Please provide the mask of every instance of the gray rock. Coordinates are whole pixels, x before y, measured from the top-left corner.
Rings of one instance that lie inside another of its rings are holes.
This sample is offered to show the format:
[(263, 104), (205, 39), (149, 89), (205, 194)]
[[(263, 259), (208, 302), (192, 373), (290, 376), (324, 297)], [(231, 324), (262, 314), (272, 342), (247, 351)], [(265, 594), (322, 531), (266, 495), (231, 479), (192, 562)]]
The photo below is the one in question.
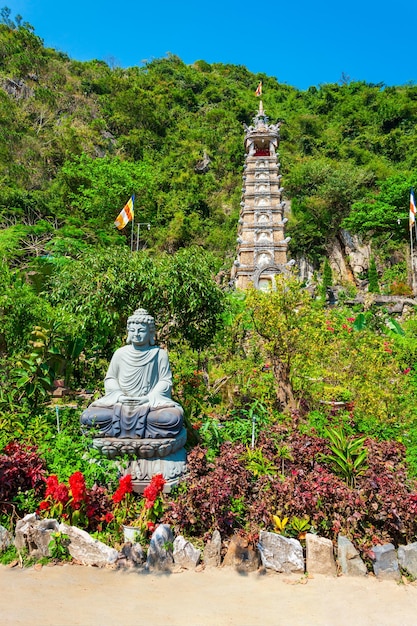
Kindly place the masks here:
[(42, 557), (43, 556), (51, 556), (49, 545), (53, 538), (53, 534), (58, 532), (59, 525), (57, 521), (53, 519), (42, 519), (44, 520), (39, 520), (34, 523), (29, 531), (28, 537), (29, 547), (29, 552), (34, 556)]
[(35, 512), (31, 514), (28, 514), (18, 521), (15, 528), (15, 546), (19, 551), (23, 548), (27, 547), (27, 534), (32, 525), (38, 518)]
[(266, 531), (261, 531), (258, 545), (261, 557), (262, 563), (265, 567), (280, 572), (290, 573), (291, 572), (300, 572), (304, 573), (304, 560), (302, 546), (298, 540), (290, 538), (286, 538), (278, 534)]
[(4, 527), (0, 525), (0, 552), (2, 552), (6, 550), (12, 543), (12, 536), (10, 532)]
[(380, 579), (389, 579), (399, 581), (401, 578), (397, 556), (394, 546), (391, 544), (381, 545), (373, 546), (371, 553), (371, 557), (373, 561), (373, 567), (375, 575)]
[(337, 558), (342, 574), (350, 576), (360, 576), (367, 575), (367, 569), (358, 552), (350, 540), (340, 534), (338, 537), (338, 545)]
[(259, 567), (260, 563), (260, 557), (259, 552), (253, 549), (246, 540), (238, 535), (234, 535), (230, 541), (227, 552), (224, 558), (222, 566), (225, 567), (233, 567), (240, 572), (256, 571)]
[(60, 532), (68, 535), (70, 541), (68, 547), (69, 552), (72, 557), (84, 565), (91, 565), (103, 567), (115, 564), (119, 555), (118, 551), (93, 538), (85, 531), (73, 526), (69, 526), (61, 523), (58, 528)]
[(175, 564), (186, 569), (194, 569), (197, 565), (200, 558), (201, 551), (193, 546), (193, 545), (182, 536), (179, 536), (175, 538), (173, 545), (173, 558)]
[(118, 558), (117, 565), (118, 568), (131, 567), (135, 567), (139, 566), (143, 564), (145, 560), (144, 552), (142, 546), (138, 543), (134, 543), (128, 542), (123, 545), (120, 553)]
[(208, 541), (205, 547), (203, 559), (204, 559), (204, 563), (207, 568), (214, 567), (219, 567), (221, 560), (221, 544), (222, 544), (220, 532), (218, 530), (214, 530), (211, 541)]
[(25, 548), (28, 550), (29, 555), (36, 557), (51, 556), (49, 545), (52, 539), (52, 534), (58, 532), (59, 526), (58, 522), (53, 519), (48, 519), (38, 520), (36, 514), (29, 514), (16, 524), (15, 535), (15, 545), (18, 550)]
[(408, 573), (417, 578), (417, 542), (404, 546), (400, 546), (398, 549), (398, 557), (399, 563), (403, 569), (405, 569)]
[(146, 565), (147, 569), (155, 569), (161, 571), (169, 570), (172, 568), (174, 561), (172, 553), (173, 547), (174, 536), (169, 525), (165, 524), (160, 524), (156, 529), (152, 535), (147, 555)]
[(336, 564), (334, 558), (332, 541), (326, 538), (320, 537), (311, 533), (306, 533), (306, 569), (309, 574), (317, 574), (336, 575)]

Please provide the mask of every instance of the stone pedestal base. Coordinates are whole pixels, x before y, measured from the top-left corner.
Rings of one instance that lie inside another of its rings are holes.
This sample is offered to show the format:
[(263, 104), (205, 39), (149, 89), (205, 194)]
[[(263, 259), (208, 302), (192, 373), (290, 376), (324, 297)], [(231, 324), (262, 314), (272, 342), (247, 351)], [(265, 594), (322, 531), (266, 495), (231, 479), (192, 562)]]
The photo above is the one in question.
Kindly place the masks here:
[[(93, 439), (93, 446), (105, 456), (116, 461), (122, 475), (131, 474), (134, 491), (138, 493), (142, 493), (154, 475), (162, 473), (166, 481), (163, 492), (169, 492), (173, 486), (176, 486), (186, 471), (186, 452), (184, 446), (187, 435), (184, 428), (175, 439), (127, 439), (102, 437)], [(123, 456), (129, 458), (127, 466), (118, 459)]]

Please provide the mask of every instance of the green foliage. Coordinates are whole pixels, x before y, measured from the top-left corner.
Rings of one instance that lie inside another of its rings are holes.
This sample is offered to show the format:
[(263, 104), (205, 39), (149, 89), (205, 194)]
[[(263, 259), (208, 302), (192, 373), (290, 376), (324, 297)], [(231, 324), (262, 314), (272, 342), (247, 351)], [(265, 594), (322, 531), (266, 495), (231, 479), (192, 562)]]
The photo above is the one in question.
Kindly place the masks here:
[(0, 553), (0, 564), (3, 565), (7, 565), (15, 561), (19, 558), (19, 553), (16, 547), (12, 544)]
[(332, 454), (323, 455), (322, 460), (329, 463), (333, 470), (345, 480), (347, 485), (351, 487), (355, 487), (356, 478), (364, 473), (367, 468), (366, 462), (367, 456), (367, 450), (364, 444), (367, 436), (357, 437), (353, 437), (340, 430), (333, 428), (326, 428), (325, 433), (330, 441), (329, 447)]
[(329, 262), (327, 257), (326, 256), (324, 263), (323, 270), (322, 291), (322, 297), (326, 297), (327, 292), (328, 288), (332, 286), (333, 283), (332, 272)]
[(393, 175), (379, 182), (377, 190), (367, 194), (366, 198), (353, 204), (350, 215), (344, 219), (342, 226), (356, 232), (366, 235), (378, 236), (389, 235), (397, 241), (408, 239), (408, 210), (410, 189), (417, 181), (406, 172)]
[(368, 291), (371, 293), (380, 293), (379, 285), (378, 280), (378, 273), (376, 265), (375, 258), (371, 256), (370, 263), (368, 273), (368, 278), (369, 282)]
[(277, 472), (277, 467), (268, 459), (264, 456), (260, 448), (256, 448), (252, 449), (248, 448), (245, 455), (245, 466), (252, 475), (256, 478), (262, 476), (266, 476), (273, 477)]
[(65, 534), (60, 532), (56, 532), (51, 534), (52, 538), (49, 544), (49, 549), (51, 558), (56, 559), (60, 561), (68, 561), (73, 560), (69, 552), (68, 547), (70, 542), (70, 538)]

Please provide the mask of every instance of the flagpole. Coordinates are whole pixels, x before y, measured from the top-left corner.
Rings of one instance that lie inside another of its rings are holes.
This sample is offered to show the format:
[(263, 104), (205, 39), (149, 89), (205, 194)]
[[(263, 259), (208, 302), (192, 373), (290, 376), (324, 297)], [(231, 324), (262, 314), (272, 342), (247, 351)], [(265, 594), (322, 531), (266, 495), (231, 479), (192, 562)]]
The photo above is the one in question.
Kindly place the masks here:
[(132, 194), (131, 199), (132, 197), (132, 215), (131, 234), (131, 252), (133, 252), (134, 244), (134, 223), (135, 207), (134, 209), (135, 194)]
[(414, 258), (413, 241), (412, 233), (413, 225), (410, 225), (410, 242), (411, 262), (412, 281), (412, 285), (413, 295), (417, 294), (416, 293), (415, 284)]
[[(414, 190), (411, 186), (410, 193), (410, 201), (409, 220), (410, 242), (411, 261), (412, 281), (412, 285), (413, 295), (416, 295), (415, 275), (414, 264), (413, 236), (412, 235), (413, 226), (417, 229), (416, 224), (416, 206), (414, 194)], [(417, 230), (416, 231), (416, 242), (417, 240)]]

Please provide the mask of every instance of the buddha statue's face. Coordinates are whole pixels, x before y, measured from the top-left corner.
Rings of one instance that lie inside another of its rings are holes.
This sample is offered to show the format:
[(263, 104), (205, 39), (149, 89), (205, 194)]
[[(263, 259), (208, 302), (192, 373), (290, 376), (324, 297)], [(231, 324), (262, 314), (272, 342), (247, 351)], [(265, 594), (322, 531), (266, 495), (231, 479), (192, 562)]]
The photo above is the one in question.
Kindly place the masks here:
[(143, 322), (131, 320), (128, 324), (127, 328), (128, 332), (128, 341), (132, 344), (134, 348), (140, 348), (145, 347), (150, 345), (150, 330), (149, 325)]

